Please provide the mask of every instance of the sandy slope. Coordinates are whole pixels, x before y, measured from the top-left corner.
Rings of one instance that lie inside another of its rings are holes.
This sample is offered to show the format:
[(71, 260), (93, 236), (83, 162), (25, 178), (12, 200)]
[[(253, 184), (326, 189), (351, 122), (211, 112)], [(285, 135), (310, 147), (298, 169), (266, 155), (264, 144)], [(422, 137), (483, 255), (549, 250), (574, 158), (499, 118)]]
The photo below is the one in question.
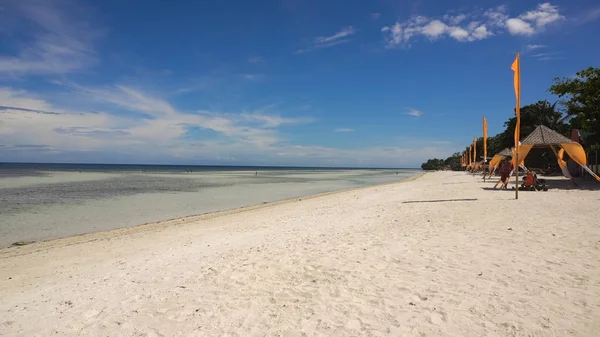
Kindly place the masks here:
[[(0, 251), (0, 336), (311, 336), (316, 335), (349, 336), (597, 336), (600, 328), (600, 191), (576, 191), (522, 192), (518, 201), (512, 200), (515, 192), (482, 190), (491, 185), (464, 173), (440, 172), (410, 182), (368, 188), (186, 223), (172, 222), (170, 226), (153, 226), (146, 230), (130, 231), (125, 235), (103, 234)], [(403, 203), (407, 201), (429, 201), (446, 199), (478, 199), (473, 201)], [(518, 221), (511, 223), (510, 215), (518, 208)]]

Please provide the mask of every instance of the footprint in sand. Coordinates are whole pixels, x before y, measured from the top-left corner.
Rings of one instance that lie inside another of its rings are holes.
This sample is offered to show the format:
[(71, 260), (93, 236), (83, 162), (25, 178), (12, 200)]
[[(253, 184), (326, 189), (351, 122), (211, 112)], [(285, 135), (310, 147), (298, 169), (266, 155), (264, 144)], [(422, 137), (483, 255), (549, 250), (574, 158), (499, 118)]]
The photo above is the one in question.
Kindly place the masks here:
[(431, 312), (430, 316), (425, 319), (430, 323), (435, 325), (439, 325), (443, 324), (447, 322), (447, 317), (445, 312), (441, 311), (433, 311), (435, 312)]
[(92, 310), (87, 310), (83, 315), (84, 318), (88, 320), (96, 319), (104, 310), (105, 309), (100, 310), (94, 309), (90, 309)]
[(359, 320), (353, 319), (355, 320), (349, 320), (346, 324), (346, 328), (351, 329), (349, 330), (361, 331), (362, 329), (362, 324)]

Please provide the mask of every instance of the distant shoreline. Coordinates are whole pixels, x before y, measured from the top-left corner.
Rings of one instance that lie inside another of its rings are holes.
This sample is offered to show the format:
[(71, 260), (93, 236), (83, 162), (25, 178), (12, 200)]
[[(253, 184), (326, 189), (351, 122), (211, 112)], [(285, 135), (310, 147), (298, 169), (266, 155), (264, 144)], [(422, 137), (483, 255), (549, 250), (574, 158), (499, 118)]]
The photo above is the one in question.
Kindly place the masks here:
[(151, 169), (153, 168), (158, 169), (170, 168), (183, 170), (193, 168), (203, 171), (208, 171), (214, 169), (221, 171), (237, 171), (278, 170), (418, 170), (421, 168), (400, 168), (378, 167), (338, 167), (316, 166), (273, 166), (235, 165), (204, 165), (192, 164), (188, 165), (182, 164), (123, 164), (83, 163), (44, 163), (22, 162), (0, 162), (0, 170), (7, 169), (26, 169), (49, 170), (55, 171), (62, 168), (69, 171), (89, 168), (87, 169), (101, 168), (108, 169), (112, 168), (116, 170), (119, 169), (122, 171), (128, 170)]

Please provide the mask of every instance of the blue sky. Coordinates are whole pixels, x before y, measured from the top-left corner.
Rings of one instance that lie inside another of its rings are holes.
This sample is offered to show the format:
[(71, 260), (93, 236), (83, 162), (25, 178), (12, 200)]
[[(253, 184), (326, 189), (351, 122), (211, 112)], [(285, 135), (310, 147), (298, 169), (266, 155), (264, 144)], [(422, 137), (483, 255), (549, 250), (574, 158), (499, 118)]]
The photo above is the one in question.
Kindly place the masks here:
[(427, 158), (444, 157), (461, 150), (481, 133), (481, 116), (487, 116), (490, 135), (501, 131), (503, 122), (511, 116), (515, 102), (510, 66), (517, 51), (522, 53), (522, 104), (544, 99), (556, 100), (546, 92), (554, 77), (568, 77), (589, 66), (600, 67), (600, 4), (591, 0), (541, 2), (533, 1), (357, 1), (327, 0), (201, 1), (116, 0), (94, 1), (46, 0), (0, 0), (0, 161), (192, 164), (417, 167)]

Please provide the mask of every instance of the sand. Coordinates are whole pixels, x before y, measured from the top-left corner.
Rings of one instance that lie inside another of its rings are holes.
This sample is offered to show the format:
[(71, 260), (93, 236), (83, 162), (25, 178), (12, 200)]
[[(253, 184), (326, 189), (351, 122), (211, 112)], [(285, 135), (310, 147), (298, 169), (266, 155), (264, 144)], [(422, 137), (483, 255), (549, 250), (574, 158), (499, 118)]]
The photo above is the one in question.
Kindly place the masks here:
[[(262, 207), (83, 236), (0, 250), (0, 335), (11, 336), (597, 336), (600, 329), (600, 214), (598, 190), (551, 190), (547, 192), (522, 192), (518, 201), (514, 200), (514, 192), (486, 190), (494, 183), (482, 183), (478, 177), (456, 172), (438, 172), (407, 182), (360, 189)], [(518, 209), (518, 221), (509, 219)]]

